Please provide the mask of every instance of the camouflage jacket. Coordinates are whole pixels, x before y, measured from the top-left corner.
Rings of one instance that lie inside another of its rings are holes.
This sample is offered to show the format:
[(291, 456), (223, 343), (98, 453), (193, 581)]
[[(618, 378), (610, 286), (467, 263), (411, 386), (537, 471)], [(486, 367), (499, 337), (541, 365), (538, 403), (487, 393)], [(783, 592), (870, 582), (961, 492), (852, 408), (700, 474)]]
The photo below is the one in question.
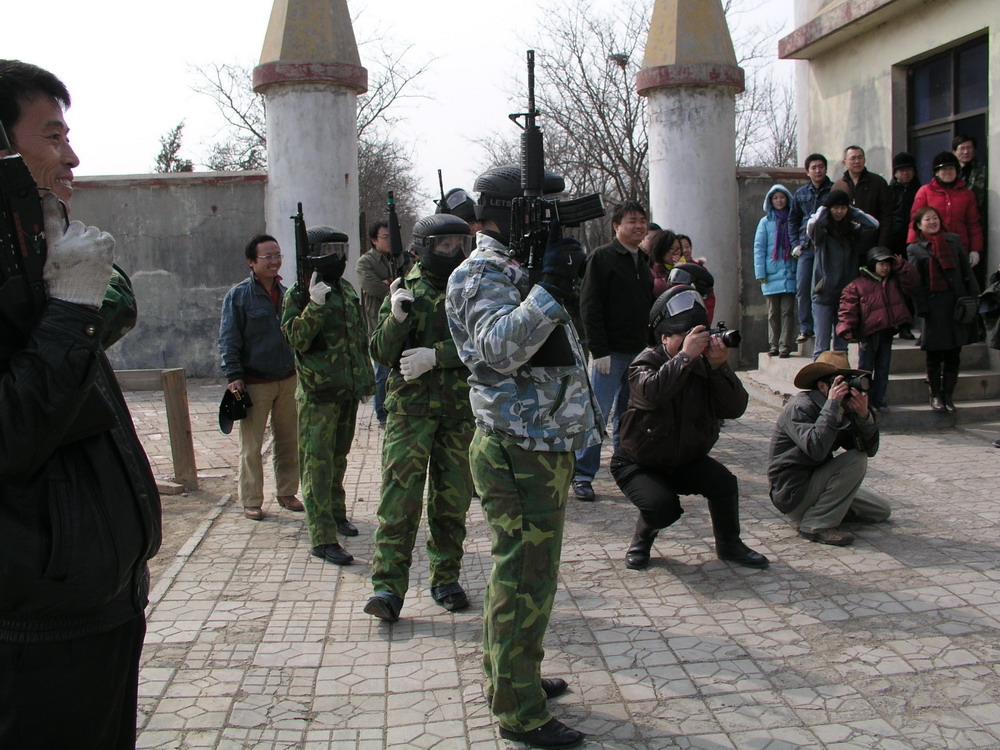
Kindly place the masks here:
[[(455, 343), (449, 330), (445, 307), (444, 282), (424, 271), (418, 262), (407, 276), (403, 285), (415, 294), (411, 311), (401, 324), (391, 313), (391, 302), (388, 296), (382, 304), (378, 325), (370, 340), (371, 355), (378, 362), (392, 368), (387, 381), (386, 409), (394, 413), (421, 416), (441, 416), (472, 419), (469, 401), (468, 369), (459, 357)], [(397, 368), (402, 350), (417, 347), (431, 348), (435, 351), (436, 361), (435, 367), (414, 380), (406, 382)]]
[(299, 303), (296, 284), (289, 289), (284, 299), (281, 327), (286, 339), (295, 351), (295, 363), (298, 376), (297, 399), (302, 401), (323, 402), (354, 399), (358, 400), (374, 393), (374, 375), (367, 351), (364, 320), (357, 294), (349, 282), (341, 279), (331, 284), (332, 288), (322, 306), (308, 300), (303, 310)]
[[(530, 285), (526, 271), (508, 255), (507, 247), (480, 232), (476, 251), (449, 277), (446, 306), (449, 324), (459, 355), (470, 370), (471, 406), (478, 426), (530, 451), (571, 451), (598, 444), (601, 438), (597, 406), (585, 370), (585, 359), (567, 310), (542, 287)], [(530, 367), (530, 359), (558, 325), (565, 325), (575, 362), (568, 366)]]
[(100, 310), (100, 314), (103, 320), (101, 341), (102, 347), (106, 350), (123, 337), (136, 326), (137, 318), (137, 303), (130, 279), (122, 269), (115, 265)]

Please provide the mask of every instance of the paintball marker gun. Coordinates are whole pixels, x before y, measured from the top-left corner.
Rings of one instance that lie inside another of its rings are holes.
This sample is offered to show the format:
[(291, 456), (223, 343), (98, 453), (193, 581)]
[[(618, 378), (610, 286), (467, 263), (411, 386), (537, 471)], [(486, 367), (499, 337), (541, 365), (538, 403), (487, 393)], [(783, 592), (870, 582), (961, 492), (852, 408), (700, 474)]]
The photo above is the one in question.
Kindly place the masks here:
[(46, 292), (43, 271), (46, 260), (46, 246), (43, 218), (39, 190), (20, 154), (13, 153), (5, 131), (0, 124), (0, 220), (0, 317), (4, 323), (21, 334), (26, 338), (40, 316), (46, 301)]
[(293, 221), (294, 225), (297, 288), (296, 289), (296, 302), (303, 309), (309, 300), (309, 284), (310, 280), (307, 274), (307, 259), (310, 253), (308, 235), (303, 213), (302, 203), (300, 201), (297, 205), (297, 214), (290, 217)]
[[(534, 50), (527, 50), (528, 81), (528, 108), (526, 112), (509, 114), (509, 119), (523, 129), (520, 138), (520, 171), (523, 196), (512, 200), (510, 246), (530, 270), (536, 267), (549, 241), (553, 223), (559, 228), (576, 227), (589, 220), (604, 217), (605, 209), (600, 195), (592, 194), (569, 200), (556, 200), (543, 197), (543, 187), (545, 180), (543, 134), (536, 121), (540, 114), (535, 105), (534, 76)], [(518, 121), (523, 117), (524, 124)]]
[[(389, 260), (392, 276), (396, 279), (402, 279), (406, 271), (406, 260), (401, 237), (401, 231), (396, 211), (393, 191), (388, 191), (387, 198), (387, 219), (390, 245)], [(403, 309), (408, 313), (412, 305), (407, 301), (402, 303)]]

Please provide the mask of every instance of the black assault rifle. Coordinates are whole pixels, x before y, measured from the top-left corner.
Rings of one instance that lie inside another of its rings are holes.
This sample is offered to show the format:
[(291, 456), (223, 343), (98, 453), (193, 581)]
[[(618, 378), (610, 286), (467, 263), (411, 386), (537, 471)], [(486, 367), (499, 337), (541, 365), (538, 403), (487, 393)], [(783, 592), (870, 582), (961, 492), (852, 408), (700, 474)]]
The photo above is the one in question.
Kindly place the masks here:
[(20, 154), (13, 153), (6, 133), (0, 124), (0, 169), (0, 317), (2, 323), (26, 337), (40, 317), (47, 298), (43, 274), (47, 251), (39, 190)]
[[(510, 246), (530, 270), (536, 268), (549, 242), (560, 237), (562, 228), (579, 226), (586, 221), (604, 217), (605, 210), (601, 196), (597, 194), (586, 195), (572, 200), (558, 200), (543, 197), (543, 187), (545, 180), (543, 134), (535, 122), (540, 114), (535, 105), (534, 78), (534, 50), (527, 50), (528, 81), (528, 112), (509, 114), (509, 119), (523, 129), (520, 138), (520, 171), (523, 196), (512, 199)], [(524, 117), (523, 126), (518, 120)]]
[[(394, 194), (392, 190), (387, 192), (387, 220), (390, 246), (389, 259), (391, 273), (394, 279), (401, 279), (405, 276), (407, 265), (401, 237), (401, 232), (395, 205)], [(408, 313), (412, 306), (409, 301), (403, 301), (402, 307)]]

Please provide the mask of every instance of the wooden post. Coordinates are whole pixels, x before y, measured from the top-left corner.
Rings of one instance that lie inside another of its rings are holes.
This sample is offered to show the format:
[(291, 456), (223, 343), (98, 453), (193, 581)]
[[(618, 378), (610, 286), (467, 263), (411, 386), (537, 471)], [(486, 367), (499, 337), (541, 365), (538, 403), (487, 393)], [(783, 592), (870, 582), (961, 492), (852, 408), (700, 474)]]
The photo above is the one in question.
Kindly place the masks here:
[(186, 384), (185, 372), (183, 368), (172, 368), (161, 371), (161, 379), (164, 396), (171, 452), (176, 482), (182, 484), (189, 490), (198, 490), (198, 482)]

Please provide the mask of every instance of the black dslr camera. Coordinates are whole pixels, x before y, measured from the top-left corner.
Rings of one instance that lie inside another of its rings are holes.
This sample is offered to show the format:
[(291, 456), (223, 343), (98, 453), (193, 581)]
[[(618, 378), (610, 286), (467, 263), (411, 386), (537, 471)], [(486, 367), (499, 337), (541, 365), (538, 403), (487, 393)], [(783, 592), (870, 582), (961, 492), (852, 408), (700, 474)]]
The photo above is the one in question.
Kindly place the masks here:
[(727, 348), (739, 348), (742, 338), (739, 330), (731, 330), (726, 328), (724, 322), (720, 321), (715, 328), (709, 329), (708, 333), (712, 336), (719, 338)]
[(858, 375), (854, 375), (849, 378), (846, 378), (847, 383), (851, 389), (862, 393), (866, 393), (870, 390), (871, 384), (871, 378), (866, 374), (862, 374)]

